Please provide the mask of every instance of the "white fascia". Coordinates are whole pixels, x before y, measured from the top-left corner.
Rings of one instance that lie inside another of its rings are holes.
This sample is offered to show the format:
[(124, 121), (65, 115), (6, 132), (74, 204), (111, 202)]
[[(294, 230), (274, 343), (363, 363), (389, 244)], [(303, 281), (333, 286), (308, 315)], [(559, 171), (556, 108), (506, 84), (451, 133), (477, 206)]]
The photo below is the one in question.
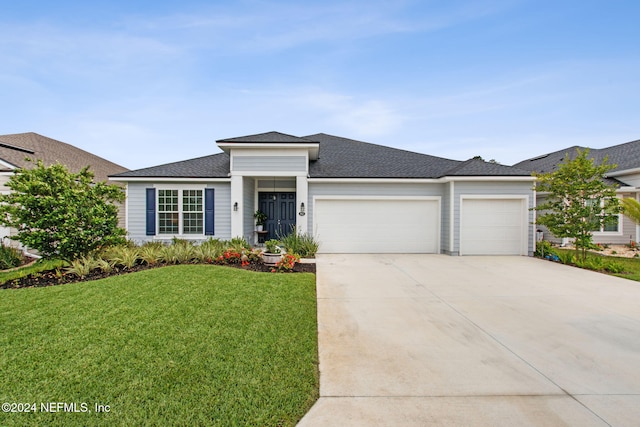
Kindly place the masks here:
[(307, 182), (314, 183), (383, 183), (440, 183), (445, 182), (440, 179), (435, 179), (419, 178), (415, 179), (407, 178), (309, 178)]
[(614, 177), (623, 175), (634, 174), (640, 173), (640, 168), (631, 168), (633, 169), (620, 170), (608, 173), (604, 176), (609, 177)]
[(17, 166), (10, 163), (1, 159), (0, 160), (0, 165), (6, 167), (6, 168), (14, 170), (18, 168)]
[(476, 181), (480, 182), (485, 181), (518, 182), (534, 182), (537, 178), (530, 176), (477, 176), (471, 177), (453, 177), (431, 178), (309, 178), (309, 182), (320, 183), (333, 183), (337, 182), (352, 183), (444, 183), (460, 181)]
[(538, 179), (533, 176), (472, 176), (450, 177), (444, 176), (446, 177), (440, 178), (447, 182), (452, 181), (454, 182), (459, 181), (490, 181), (513, 182), (534, 182)]

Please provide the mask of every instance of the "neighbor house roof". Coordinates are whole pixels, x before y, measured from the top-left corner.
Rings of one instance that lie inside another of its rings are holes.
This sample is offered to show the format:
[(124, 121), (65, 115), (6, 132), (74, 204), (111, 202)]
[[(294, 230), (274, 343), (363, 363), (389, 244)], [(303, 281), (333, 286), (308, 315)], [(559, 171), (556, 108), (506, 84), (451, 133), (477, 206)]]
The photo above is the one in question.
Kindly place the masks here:
[[(297, 137), (277, 132), (268, 132), (263, 134), (218, 140), (217, 143), (302, 143), (306, 144), (315, 143), (319, 144), (319, 155), (317, 160), (311, 160), (309, 167), (309, 177), (314, 178), (438, 178), (446, 176), (529, 176), (530, 172), (507, 166), (485, 162), (480, 159), (473, 159), (463, 162), (369, 143), (321, 133), (303, 137)], [(114, 178), (125, 178), (129, 177), (142, 178), (213, 178), (228, 177), (230, 172), (229, 154), (220, 153), (214, 155), (131, 171), (114, 175)]]
[[(601, 163), (607, 157), (608, 163), (616, 165), (615, 171), (640, 168), (640, 140), (633, 141), (609, 147), (598, 149), (590, 149), (589, 156), (594, 159), (597, 163)], [(555, 170), (567, 155), (571, 159), (575, 159), (578, 149), (584, 151), (589, 147), (577, 146), (573, 146), (564, 149), (531, 158), (520, 162), (512, 166), (530, 171), (545, 173)]]
[(96, 181), (106, 181), (110, 175), (127, 171), (127, 169), (105, 159), (66, 143), (31, 132), (16, 134), (0, 135), (0, 160), (12, 167), (0, 166), (0, 171), (11, 171), (17, 168), (23, 168), (28, 169), (33, 167), (34, 163), (26, 159), (40, 160), (47, 166), (57, 163), (63, 164), (71, 171), (76, 173), (86, 166), (90, 166), (90, 170), (94, 173)]

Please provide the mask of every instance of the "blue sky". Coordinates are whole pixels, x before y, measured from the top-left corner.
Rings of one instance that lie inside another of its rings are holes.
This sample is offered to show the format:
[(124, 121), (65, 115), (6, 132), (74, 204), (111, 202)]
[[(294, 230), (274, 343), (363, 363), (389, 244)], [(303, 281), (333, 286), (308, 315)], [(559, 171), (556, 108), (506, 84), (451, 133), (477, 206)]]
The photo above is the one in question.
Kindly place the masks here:
[(275, 130), (300, 136), (322, 132), (459, 160), (477, 155), (507, 164), (572, 145), (602, 147), (640, 139), (640, 2), (633, 0), (594, 0), (382, 1), (189, 1), (0, 1), (0, 134), (32, 131), (67, 142), (133, 169), (216, 153), (215, 140)]

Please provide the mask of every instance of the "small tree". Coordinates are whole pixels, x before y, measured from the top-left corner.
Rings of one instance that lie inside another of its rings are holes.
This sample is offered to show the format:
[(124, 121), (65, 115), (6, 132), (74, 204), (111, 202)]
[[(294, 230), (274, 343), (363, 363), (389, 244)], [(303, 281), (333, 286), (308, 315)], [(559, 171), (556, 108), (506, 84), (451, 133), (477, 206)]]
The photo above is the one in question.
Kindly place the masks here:
[(539, 212), (537, 223), (545, 226), (557, 237), (575, 238), (576, 257), (585, 260), (587, 250), (592, 244), (592, 232), (617, 219), (617, 215), (620, 211), (619, 201), (616, 196), (615, 187), (604, 182), (603, 178), (608, 171), (617, 166), (609, 164), (606, 157), (600, 165), (595, 164), (594, 160), (588, 157), (588, 150), (577, 150), (577, 157), (572, 161), (567, 155), (556, 171), (543, 174), (534, 174), (538, 178), (537, 191), (543, 193), (549, 193), (544, 202), (535, 208)]
[(114, 203), (123, 201), (125, 197), (122, 189), (118, 186), (92, 182), (94, 177), (87, 167), (76, 173), (71, 173), (64, 165), (56, 164), (46, 168), (41, 161), (37, 161), (33, 169), (20, 169), (13, 174), (6, 185), (13, 191), (7, 195), (0, 195), (0, 220), (4, 225), (17, 229), (17, 234), (11, 238), (31, 248), (36, 249), (46, 258), (55, 257), (71, 260), (78, 258), (103, 245), (124, 242), (125, 231), (117, 227), (117, 208)]

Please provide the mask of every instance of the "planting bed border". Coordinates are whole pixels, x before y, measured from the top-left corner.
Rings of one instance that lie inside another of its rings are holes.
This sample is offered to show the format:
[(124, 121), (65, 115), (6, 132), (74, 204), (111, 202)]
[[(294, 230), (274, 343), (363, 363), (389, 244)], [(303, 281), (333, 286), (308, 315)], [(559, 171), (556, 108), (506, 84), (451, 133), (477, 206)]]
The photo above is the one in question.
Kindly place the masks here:
[[(74, 283), (96, 280), (118, 275), (126, 274), (156, 268), (160, 268), (175, 265), (199, 265), (197, 264), (179, 264), (159, 263), (155, 265), (139, 264), (131, 268), (127, 268), (118, 266), (114, 267), (112, 271), (108, 273), (95, 269), (85, 276), (81, 277), (73, 273), (64, 273), (63, 269), (57, 270), (47, 270), (31, 274), (21, 278), (9, 280), (4, 283), (0, 284), (0, 289), (14, 289), (29, 288), (53, 286)], [(260, 263), (250, 263), (244, 266), (237, 264), (225, 264), (220, 266), (240, 269), (258, 272), (272, 272), (273, 267)], [(315, 263), (296, 263), (290, 273), (316, 273), (316, 267)], [(199, 264), (202, 265), (217, 265), (214, 263), (210, 264)]]

